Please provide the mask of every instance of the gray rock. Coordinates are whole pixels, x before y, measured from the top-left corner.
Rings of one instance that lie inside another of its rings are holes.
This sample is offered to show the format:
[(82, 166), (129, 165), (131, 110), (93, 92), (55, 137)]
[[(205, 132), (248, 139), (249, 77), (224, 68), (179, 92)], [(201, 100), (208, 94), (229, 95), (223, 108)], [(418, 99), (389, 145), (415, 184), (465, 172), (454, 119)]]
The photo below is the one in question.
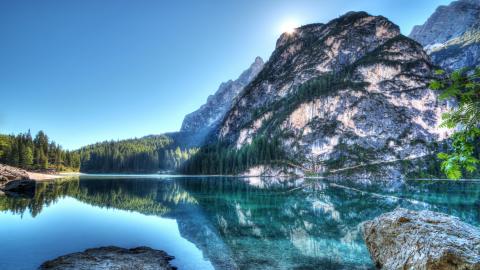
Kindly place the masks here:
[(10, 166), (2, 164), (0, 164), (0, 179), (15, 180), (25, 179), (29, 179), (29, 175), (28, 174), (25, 170)]
[(394, 211), (382, 215), (373, 220), (365, 222), (363, 226), (363, 236), (375, 265), (379, 268), (392, 270), (399, 269), (432, 270), (451, 270), (455, 269), (464, 270), (480, 270), (480, 229), (462, 222), (458, 218), (430, 211), (412, 211), (405, 209), (399, 208)]
[(451, 39), (461, 35), (471, 28), (471, 27), (479, 22), (480, 10), (480, 1), (476, 0), (461, 0), (459, 1), (454, 1), (447, 6), (439, 6), (423, 25), (414, 26), (409, 36), (425, 46), (444, 43)]
[(408, 172), (419, 169), (403, 165), (404, 161), (425, 157), (430, 152), (428, 146), (444, 138), (446, 131), (438, 128), (440, 116), (446, 109), (445, 104), (438, 101), (436, 93), (428, 89), (433, 69), (430, 59), (420, 44), (402, 35), (398, 26), (382, 16), (372, 16), (364, 12), (351, 12), (325, 24), (312, 24), (297, 28), (294, 33), (285, 33), (278, 40), (275, 50), (256, 79), (247, 85), (224, 118), (216, 133), (218, 140), (238, 149), (262, 135), (278, 139), (281, 150), (287, 154), (286, 160), (295, 161), (297, 166), (307, 173), (354, 178), (405, 178)]
[(181, 132), (196, 133), (200, 133), (206, 135), (212, 128), (216, 126), (230, 108), (233, 101), (246, 85), (252, 81), (262, 69), (264, 64), (262, 58), (257, 57), (250, 67), (241, 74), (238, 79), (222, 83), (217, 91), (213, 95), (209, 96), (207, 102), (197, 110), (185, 116), (185, 117), (182, 123)]
[(169, 262), (174, 258), (163, 251), (153, 249), (146, 247), (139, 247), (131, 249), (127, 249), (112, 246), (84, 250), (84, 252), (74, 253), (59, 257), (53, 260), (44, 263), (38, 268), (41, 270), (51, 269), (52, 270), (89, 270), (93, 269), (100, 270), (121, 270), (125, 269), (146, 270), (165, 270), (176, 269), (175, 267), (171, 266)]
[(14, 167), (6, 165), (0, 164), (0, 190), (12, 192), (20, 192), (33, 190), (35, 187), (35, 181), (29, 179), (28, 173), (24, 170)]
[(480, 0), (459, 0), (451, 3), (447, 6), (439, 6), (436, 10), (423, 25), (415, 26), (409, 36), (423, 45), (432, 58), (433, 62), (443, 68), (450, 71), (465, 67), (474, 67), (480, 65)]

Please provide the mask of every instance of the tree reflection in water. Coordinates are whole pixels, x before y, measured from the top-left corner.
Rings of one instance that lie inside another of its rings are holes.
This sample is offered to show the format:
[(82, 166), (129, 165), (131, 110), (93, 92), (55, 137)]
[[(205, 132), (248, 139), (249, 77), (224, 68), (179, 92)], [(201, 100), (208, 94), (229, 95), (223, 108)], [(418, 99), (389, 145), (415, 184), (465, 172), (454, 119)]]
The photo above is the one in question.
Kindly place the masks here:
[(183, 237), (194, 243), (218, 269), (293, 269), (297, 268), (366, 269), (373, 267), (358, 228), (362, 222), (400, 206), (412, 209), (428, 209), (452, 214), (474, 225), (480, 225), (480, 182), (432, 182), (422, 181), (393, 185), (387, 182), (359, 183), (352, 181), (333, 182), (315, 179), (297, 179), (210, 177), (141, 178), (125, 177), (91, 178), (39, 183), (33, 197), (27, 198), (0, 196), (0, 211), (9, 210), (17, 214), (23, 214), (27, 211), (33, 216), (39, 215), (43, 208), (55, 203), (60, 198), (68, 196), (91, 205), (137, 212), (147, 215), (155, 215), (175, 219)]

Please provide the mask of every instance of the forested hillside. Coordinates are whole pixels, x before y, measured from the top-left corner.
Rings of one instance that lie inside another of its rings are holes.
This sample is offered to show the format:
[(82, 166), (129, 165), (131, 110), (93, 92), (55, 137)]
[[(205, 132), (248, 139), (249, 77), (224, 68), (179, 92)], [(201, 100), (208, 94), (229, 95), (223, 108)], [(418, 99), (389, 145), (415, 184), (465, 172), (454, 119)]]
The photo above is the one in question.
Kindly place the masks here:
[(74, 152), (63, 150), (61, 146), (50, 140), (46, 134), (42, 131), (38, 132), (34, 139), (32, 137), (29, 130), (27, 133), (21, 133), (17, 135), (4, 135), (0, 134), (0, 163), (1, 163), (29, 170), (45, 170), (52, 169), (58, 171), (72, 170), (77, 171), (80, 167), (80, 158), (79, 154)]
[(29, 130), (28, 132), (15, 135), (8, 135), (0, 134), (0, 163), (28, 170), (42, 170), (96, 172), (103, 173), (147, 173), (163, 171), (175, 171), (198, 150), (194, 136), (185, 133), (173, 133), (161, 135), (155, 135), (139, 138), (115, 141), (106, 141), (86, 146), (74, 151), (65, 150), (58, 144), (52, 141), (42, 130), (33, 138)]
[(179, 142), (183, 137), (175, 134), (169, 135), (155, 135), (132, 139), (116, 141), (107, 141), (85, 146), (75, 152), (81, 156), (81, 166), (80, 170), (83, 172), (116, 172), (143, 173), (163, 171), (172, 171), (178, 168), (198, 150), (196, 148), (187, 143)]
[(251, 144), (245, 145), (239, 149), (231, 148), (221, 142), (204, 146), (189, 160), (181, 167), (181, 172), (188, 174), (238, 174), (253, 166), (263, 164), (272, 164), (285, 162), (285, 155), (283, 151), (279, 146), (278, 140), (269, 141), (266, 137), (258, 137), (253, 140)]

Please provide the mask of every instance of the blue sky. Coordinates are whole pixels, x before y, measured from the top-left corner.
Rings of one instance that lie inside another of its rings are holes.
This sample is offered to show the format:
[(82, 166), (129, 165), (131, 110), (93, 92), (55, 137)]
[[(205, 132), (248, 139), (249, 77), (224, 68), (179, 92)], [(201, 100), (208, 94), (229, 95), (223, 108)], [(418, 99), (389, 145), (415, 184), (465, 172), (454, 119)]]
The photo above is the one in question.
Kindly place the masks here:
[(271, 0), (214, 1), (84, 0), (71, 1), (35, 0), (0, 0), (0, 92), (1, 96), (0, 117), (0, 133), (17, 133), (31, 129), (33, 134), (42, 129), (53, 139), (68, 149), (74, 149), (86, 144), (104, 140), (129, 138), (178, 130), (185, 114), (195, 110), (214, 92), (222, 81), (235, 78), (258, 56), (267, 59), (273, 50), (283, 24), (289, 20), (301, 24), (328, 21), (351, 10), (363, 10), (375, 15), (385, 16), (400, 26), (403, 33), (408, 35), (413, 25), (423, 23), (439, 4), (448, 4), (452, 0), (341, 0), (293, 1)]

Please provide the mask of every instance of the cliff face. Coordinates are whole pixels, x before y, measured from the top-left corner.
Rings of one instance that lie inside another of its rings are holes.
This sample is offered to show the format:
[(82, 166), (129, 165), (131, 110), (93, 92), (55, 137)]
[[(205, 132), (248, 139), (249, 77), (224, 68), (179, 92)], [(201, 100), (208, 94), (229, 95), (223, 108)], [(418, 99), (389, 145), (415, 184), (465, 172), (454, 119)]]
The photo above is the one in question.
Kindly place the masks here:
[(445, 137), (447, 132), (438, 128), (438, 120), (445, 107), (437, 101), (436, 94), (426, 87), (432, 73), (432, 66), (427, 55), (420, 44), (400, 34), (399, 27), (382, 16), (371, 16), (363, 12), (351, 12), (326, 24), (313, 24), (300, 27), (292, 34), (284, 34), (279, 38), (275, 51), (258, 76), (245, 88), (224, 118), (217, 132), (217, 139), (239, 149), (259, 136), (278, 140), (287, 159), (306, 172), (343, 176), (347, 174), (353, 177), (403, 177), (408, 170), (401, 161), (419, 158), (429, 154), (428, 145)]
[(424, 24), (420, 26), (415, 26), (409, 36), (423, 45), (431, 57), (434, 64), (438, 65), (444, 69), (451, 71), (464, 67), (472, 67), (480, 65), (480, 0), (461, 0), (452, 2), (449, 6), (440, 6), (436, 10)]
[(260, 57), (257, 57), (250, 67), (241, 74), (238, 79), (222, 83), (214, 95), (209, 96), (206, 103), (197, 110), (185, 116), (180, 132), (205, 134), (218, 124), (218, 123), (224, 115), (230, 108), (233, 101), (236, 97), (243, 89), (245, 86), (253, 80), (263, 67), (264, 63)]

